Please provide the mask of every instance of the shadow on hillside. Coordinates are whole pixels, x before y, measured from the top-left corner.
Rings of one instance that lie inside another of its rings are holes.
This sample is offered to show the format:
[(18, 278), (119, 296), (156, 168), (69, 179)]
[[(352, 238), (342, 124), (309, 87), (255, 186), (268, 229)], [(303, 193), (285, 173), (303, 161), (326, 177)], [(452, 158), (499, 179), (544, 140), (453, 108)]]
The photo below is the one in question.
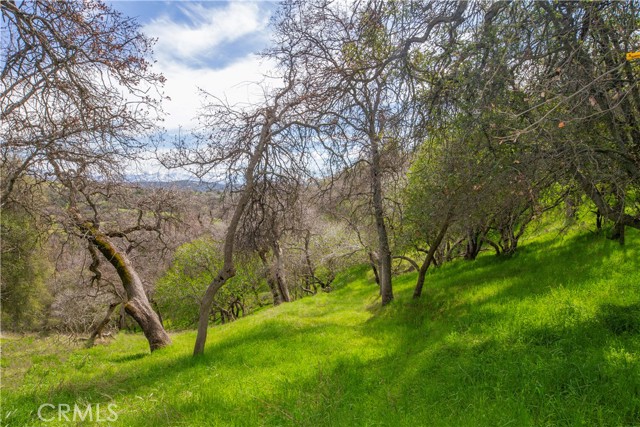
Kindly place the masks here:
[[(427, 276), (423, 295), (421, 300), (398, 304), (402, 306), (419, 305), (434, 319), (445, 315), (452, 317), (479, 310), (484, 306), (498, 302), (502, 304), (513, 300), (541, 296), (548, 293), (555, 288), (578, 289), (585, 278), (594, 279), (600, 277), (607, 278), (612, 270), (617, 267), (609, 262), (613, 255), (622, 255), (625, 261), (637, 261), (638, 249), (633, 247), (621, 247), (599, 235), (581, 235), (567, 239), (562, 245), (551, 245), (547, 242), (533, 242), (523, 246), (516, 255), (510, 258), (503, 258), (486, 255), (473, 262), (458, 261), (439, 269), (435, 269)], [(471, 301), (460, 301), (459, 295), (467, 295), (471, 291), (481, 291), (486, 285), (497, 287), (498, 291)], [(405, 290), (399, 299), (405, 301), (410, 299), (410, 294)], [(379, 314), (379, 307), (374, 307), (372, 311)], [(394, 311), (404, 310), (403, 306)]]
[[(61, 382), (57, 387), (23, 394), (14, 401), (18, 407), (33, 407), (34, 411), (31, 415), (35, 417), (35, 412), (42, 402), (56, 404), (74, 402), (90, 402), (94, 404), (107, 404), (120, 397), (127, 396), (132, 397), (148, 395), (148, 390), (156, 389), (182, 383), (177, 377), (182, 376), (188, 377), (192, 373), (212, 366), (223, 365), (238, 372), (238, 381), (245, 381), (261, 370), (268, 371), (278, 365), (277, 361), (286, 355), (288, 343), (302, 340), (310, 345), (329, 345), (323, 336), (334, 336), (343, 327), (338, 323), (327, 322), (317, 325), (294, 327), (290, 324), (276, 319), (269, 319), (251, 329), (249, 333), (228, 337), (224, 341), (210, 343), (207, 347), (204, 355), (194, 358), (190, 353), (174, 356), (170, 352), (172, 348), (162, 349), (152, 354), (136, 352), (113, 357), (109, 360), (118, 364), (118, 370), (108, 376), (94, 376), (88, 379)], [(221, 400), (215, 404), (220, 406), (216, 411), (234, 413), (235, 409)], [(37, 418), (32, 418), (31, 423), (36, 422)]]
[[(118, 370), (105, 377), (95, 377), (62, 383), (54, 389), (34, 391), (16, 398), (21, 407), (82, 401), (104, 403), (148, 394), (151, 389), (193, 386), (206, 375), (214, 377), (216, 367), (229, 368), (238, 384), (251, 384), (252, 379), (275, 369), (283, 373), (262, 395), (241, 394), (235, 401), (225, 397), (224, 390), (171, 402), (164, 401), (131, 415), (133, 425), (194, 425), (193, 414), (211, 411), (230, 424), (242, 426), (245, 413), (257, 412), (266, 425), (437, 425), (433, 420), (442, 420), (442, 425), (521, 425), (598, 424), (603, 418), (610, 425), (634, 424), (640, 417), (640, 374), (637, 362), (640, 306), (601, 306), (596, 317), (586, 320), (567, 311), (552, 324), (511, 331), (500, 339), (482, 334), (482, 326), (499, 324), (507, 315), (488, 306), (546, 294), (555, 287), (576, 288), (582, 285), (574, 277), (605, 277), (613, 248), (592, 243), (593, 237), (579, 236), (567, 244), (550, 247), (533, 243), (522, 248), (522, 254), (505, 261), (485, 256), (473, 263), (460, 262), (441, 268), (428, 276), (422, 300), (410, 300), (411, 275), (394, 303), (385, 308), (371, 307), (372, 318), (348, 331), (383, 347), (382, 355), (365, 359), (347, 342), (339, 342), (344, 325), (326, 320), (307, 325), (270, 318), (244, 332), (207, 345), (205, 356), (194, 359), (190, 353), (177, 356), (164, 350), (147, 356), (137, 351), (110, 359), (118, 364)], [(288, 365), (313, 363), (295, 352), (296, 347), (327, 348), (326, 358), (310, 369), (311, 376), (287, 376)], [(345, 295), (374, 301), (377, 289), (364, 286), (338, 288), (332, 295), (338, 299)], [(460, 298), (484, 286), (494, 286), (496, 290), (469, 301)], [(363, 268), (344, 280), (362, 280), (368, 269)], [(347, 302), (331, 305), (323, 315), (344, 309)], [(215, 378), (206, 384), (216, 388)]]
[[(637, 332), (624, 332), (623, 339), (610, 333), (611, 328), (604, 319), (610, 318), (612, 312), (635, 313), (636, 308), (602, 306), (596, 320), (576, 321), (570, 326), (554, 326), (532, 329), (525, 334), (514, 333), (504, 342), (491, 338), (476, 339), (472, 336), (457, 334), (451, 329), (437, 337), (422, 337), (419, 333), (395, 328), (402, 333), (394, 334), (389, 354), (383, 358), (365, 363), (353, 357), (339, 359), (332, 370), (319, 372), (318, 376), (293, 386), (303, 391), (295, 402), (290, 402), (286, 390), (276, 390), (268, 405), (284, 409), (286, 415), (263, 405), (266, 425), (362, 425), (374, 423), (379, 425), (437, 425), (436, 420), (441, 420), (441, 425), (574, 425), (579, 424), (634, 425), (640, 417), (640, 371), (632, 355), (638, 351)], [(381, 324), (371, 321), (364, 332), (378, 335)]]

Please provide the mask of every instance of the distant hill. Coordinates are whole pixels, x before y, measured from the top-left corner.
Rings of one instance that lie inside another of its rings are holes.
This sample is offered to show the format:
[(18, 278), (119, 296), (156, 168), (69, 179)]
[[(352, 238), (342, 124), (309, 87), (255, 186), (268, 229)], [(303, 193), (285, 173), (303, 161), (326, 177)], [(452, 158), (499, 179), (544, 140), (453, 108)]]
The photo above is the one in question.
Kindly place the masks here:
[(174, 188), (184, 190), (188, 190), (200, 192), (219, 192), (224, 189), (224, 185), (220, 183), (216, 183), (193, 180), (157, 181), (151, 180), (138, 180), (134, 179), (129, 182), (134, 182), (144, 187), (155, 188)]

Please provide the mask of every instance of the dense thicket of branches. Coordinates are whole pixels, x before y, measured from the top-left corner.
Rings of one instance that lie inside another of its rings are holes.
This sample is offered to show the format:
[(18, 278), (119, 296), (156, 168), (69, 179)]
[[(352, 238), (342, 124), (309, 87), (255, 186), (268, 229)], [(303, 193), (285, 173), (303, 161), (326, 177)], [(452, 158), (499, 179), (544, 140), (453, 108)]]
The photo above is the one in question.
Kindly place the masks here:
[(2, 1), (0, 5), (3, 23), (3, 63), (0, 102), (2, 110), (0, 131), (2, 168), (2, 206), (10, 201), (18, 179), (35, 184), (41, 182), (64, 194), (66, 203), (64, 211), (42, 212), (37, 205), (30, 206), (33, 214), (46, 216), (89, 243), (92, 256), (100, 254), (115, 268), (124, 290), (124, 307), (145, 332), (152, 350), (168, 344), (170, 340), (149, 302), (141, 280), (127, 254), (117, 247), (113, 239), (127, 236), (130, 232), (148, 229), (141, 214), (133, 228), (126, 225), (114, 235), (104, 232), (101, 215), (102, 206), (95, 198), (112, 196), (114, 185), (107, 190), (93, 186), (94, 182), (120, 182), (125, 165), (135, 160), (142, 146), (139, 139), (155, 127), (160, 100), (156, 90), (164, 79), (150, 70), (147, 56), (151, 49), (151, 40), (139, 32), (139, 24), (100, 2)]
[[(296, 0), (284, 2), (273, 17), (273, 46), (263, 53), (278, 64), (261, 100), (238, 108), (204, 92), (198, 130), (175, 142), (174, 150), (161, 160), (166, 167), (186, 169), (200, 179), (225, 181), (222, 195), (157, 190), (122, 184), (125, 167), (145, 149), (142, 136), (157, 131), (163, 78), (149, 69), (150, 40), (139, 32), (138, 24), (99, 2), (0, 2), (4, 29), (0, 139), (3, 221), (3, 259), (13, 263), (3, 278), (3, 300), (21, 295), (42, 313), (50, 296), (39, 298), (19, 285), (25, 276), (39, 284), (49, 265), (16, 259), (29, 248), (48, 244), (40, 237), (55, 229), (56, 252), (63, 253), (66, 239), (87, 250), (88, 283), (101, 290), (100, 305), (109, 308), (103, 322), (93, 319), (95, 339), (120, 303), (144, 331), (153, 350), (171, 342), (150, 299), (154, 287), (142, 281), (140, 271), (152, 282), (164, 274), (166, 265), (147, 271), (140, 260), (181, 249), (158, 287), (160, 302), (177, 326), (199, 325), (194, 354), (203, 353), (210, 321), (230, 321), (270, 301), (275, 305), (321, 290), (330, 291), (339, 270), (352, 263), (369, 262), (384, 306), (393, 300), (394, 259), (418, 271), (414, 297), (420, 297), (430, 268), (459, 257), (472, 261), (485, 249), (507, 258), (516, 253), (528, 226), (545, 212), (563, 204), (571, 217), (585, 204), (596, 212), (598, 229), (608, 222), (608, 236), (624, 244), (625, 227), (640, 228), (640, 60), (627, 60), (625, 53), (640, 49), (640, 2), (354, 1)], [(15, 325), (34, 325), (33, 319), (3, 312)], [(52, 291), (52, 310), (60, 313), (60, 294)], [(60, 256), (69, 268), (83, 268)], [(114, 269), (100, 270), (106, 260)]]

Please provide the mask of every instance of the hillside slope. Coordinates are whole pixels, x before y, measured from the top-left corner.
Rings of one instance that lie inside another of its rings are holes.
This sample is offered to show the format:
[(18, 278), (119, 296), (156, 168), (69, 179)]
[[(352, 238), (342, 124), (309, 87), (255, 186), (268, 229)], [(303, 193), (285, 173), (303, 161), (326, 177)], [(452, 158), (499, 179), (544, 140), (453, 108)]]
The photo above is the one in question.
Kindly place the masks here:
[[(410, 299), (415, 273), (402, 276), (395, 280), (396, 301), (382, 310), (367, 268), (356, 268), (341, 276), (336, 291), (270, 309), (226, 325), (212, 328), (205, 356), (195, 360), (191, 356), (195, 332), (176, 333), (173, 346), (149, 355), (143, 337), (121, 333), (114, 342), (88, 350), (65, 351), (55, 339), (3, 338), (3, 416), (8, 426), (40, 425), (35, 412), (42, 403), (117, 404), (118, 420), (111, 425), (134, 426), (165, 425), (194, 426), (213, 425), (412, 426), (640, 425), (640, 235), (630, 231), (626, 248), (597, 235), (582, 234), (561, 238), (551, 234), (527, 244), (513, 259), (503, 260), (488, 254), (473, 262), (456, 261), (429, 274), (422, 300), (415, 302)], [(56, 414), (49, 409), (42, 413), (50, 418)], [(70, 425), (52, 420), (46, 425)]]

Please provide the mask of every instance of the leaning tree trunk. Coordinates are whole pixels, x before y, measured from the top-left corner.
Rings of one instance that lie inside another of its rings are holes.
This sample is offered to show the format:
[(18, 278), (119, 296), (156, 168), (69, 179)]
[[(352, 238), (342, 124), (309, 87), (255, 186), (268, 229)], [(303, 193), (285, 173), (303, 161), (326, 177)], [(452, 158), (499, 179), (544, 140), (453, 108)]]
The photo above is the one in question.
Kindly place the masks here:
[(379, 261), (377, 256), (373, 252), (369, 251), (368, 255), (369, 257), (370, 265), (372, 269), (374, 276), (375, 281), (379, 288), (380, 288), (380, 279), (379, 270), (378, 265), (379, 267)]
[(270, 129), (274, 119), (271, 112), (268, 112), (267, 119), (262, 127), (258, 144), (255, 150), (252, 154), (245, 170), (244, 176), (245, 184), (238, 202), (235, 208), (230, 222), (226, 232), (223, 252), (224, 260), (222, 267), (216, 276), (208, 286), (201, 301), (199, 313), (198, 330), (193, 355), (195, 356), (203, 353), (207, 337), (210, 311), (217, 291), (232, 277), (236, 274), (233, 258), (235, 237), (240, 220), (249, 201), (254, 188), (254, 171), (269, 142), (270, 134)]
[(152, 307), (144, 290), (143, 284), (127, 255), (119, 250), (108, 237), (92, 224), (88, 222), (79, 222), (79, 226), (84, 233), (86, 238), (95, 246), (116, 270), (127, 296), (127, 300), (124, 304), (125, 311), (138, 323), (149, 343), (151, 352), (171, 344), (171, 340), (161, 323), (159, 317)]
[(387, 231), (384, 214), (383, 200), (381, 156), (379, 150), (379, 143), (377, 135), (370, 138), (371, 146), (371, 181), (373, 197), (372, 197), (379, 246), (378, 250), (380, 271), (379, 270), (380, 292), (383, 306), (391, 302), (394, 298), (393, 293), (391, 275), (392, 271), (391, 256)]
[(90, 348), (94, 346), (95, 342), (95, 339), (101, 336), (103, 329), (107, 326), (111, 319), (111, 317), (116, 307), (121, 303), (119, 302), (113, 303), (109, 306), (106, 314), (103, 319), (96, 327), (88, 339), (86, 344), (86, 348)]
[(630, 227), (640, 230), (640, 217), (635, 217), (624, 212), (619, 201), (616, 205), (611, 206), (604, 196), (592, 182), (576, 168), (573, 172), (576, 179), (589, 198), (593, 201), (602, 217), (614, 222), (614, 233), (619, 233), (616, 237), (620, 244), (624, 244), (624, 227)]
[(443, 239), (449, 226), (449, 218), (443, 224), (436, 238), (430, 247), (426, 257), (423, 263), (420, 267), (415, 289), (414, 288), (413, 298), (420, 298), (422, 291), (427, 271), (434, 259), (435, 254)]

